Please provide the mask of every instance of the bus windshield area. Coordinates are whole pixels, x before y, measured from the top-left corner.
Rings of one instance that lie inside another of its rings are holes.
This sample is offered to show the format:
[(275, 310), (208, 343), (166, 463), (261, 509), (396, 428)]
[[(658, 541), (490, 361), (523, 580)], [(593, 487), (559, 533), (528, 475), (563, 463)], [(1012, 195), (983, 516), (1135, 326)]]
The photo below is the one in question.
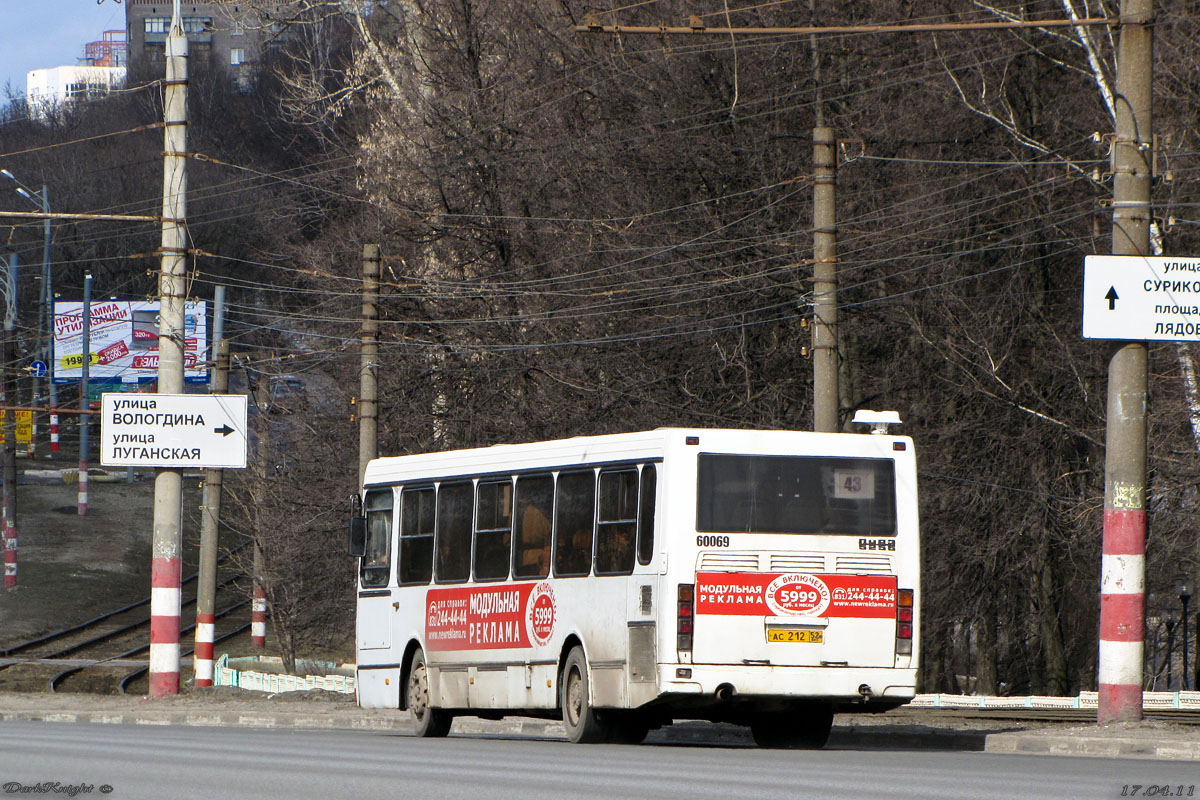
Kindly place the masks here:
[(787, 456), (700, 454), (698, 467), (697, 532), (819, 534), (895, 536), (896, 526), (894, 461), (887, 459)]

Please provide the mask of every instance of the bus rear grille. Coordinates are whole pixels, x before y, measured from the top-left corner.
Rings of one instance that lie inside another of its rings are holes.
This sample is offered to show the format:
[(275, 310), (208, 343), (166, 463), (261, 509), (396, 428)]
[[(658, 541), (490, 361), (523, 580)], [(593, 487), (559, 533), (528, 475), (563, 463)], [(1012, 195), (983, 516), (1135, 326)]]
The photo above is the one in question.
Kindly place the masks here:
[(856, 555), (838, 555), (836, 559), (835, 572), (846, 573), (890, 574), (893, 572), (890, 558), (886, 556)]
[(770, 572), (793, 572), (820, 573), (825, 571), (825, 560), (823, 555), (801, 554), (770, 554)]
[(746, 571), (759, 571), (759, 558), (757, 553), (709, 552), (701, 553), (700, 564), (700, 570), (729, 571), (741, 570)]

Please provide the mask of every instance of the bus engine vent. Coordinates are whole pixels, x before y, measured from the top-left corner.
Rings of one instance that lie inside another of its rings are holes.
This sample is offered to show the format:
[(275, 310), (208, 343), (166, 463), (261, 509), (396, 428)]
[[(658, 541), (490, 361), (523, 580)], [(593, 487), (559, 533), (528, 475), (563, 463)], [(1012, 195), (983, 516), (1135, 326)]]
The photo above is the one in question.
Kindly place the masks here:
[(858, 555), (837, 555), (835, 571), (841, 573), (872, 574), (889, 574), (893, 572), (890, 558), (886, 556)]
[(629, 623), (628, 630), (628, 641), (630, 680), (635, 683), (651, 683), (655, 681), (657, 676), (656, 633), (656, 625), (652, 622), (644, 623)]
[(759, 557), (757, 553), (715, 552), (706, 552), (701, 554), (699, 570), (726, 571), (759, 571)]
[(770, 572), (793, 572), (820, 573), (825, 571), (825, 559), (823, 555), (816, 554), (774, 553), (770, 556)]

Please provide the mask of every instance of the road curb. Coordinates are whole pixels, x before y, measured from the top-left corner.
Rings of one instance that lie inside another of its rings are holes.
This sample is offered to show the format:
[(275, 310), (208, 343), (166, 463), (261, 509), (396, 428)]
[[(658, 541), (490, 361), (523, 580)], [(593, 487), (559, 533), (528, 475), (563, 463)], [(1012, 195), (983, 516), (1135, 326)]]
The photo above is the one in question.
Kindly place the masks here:
[(1007, 754), (1028, 754), (1067, 755), (1110, 758), (1135, 758), (1200, 761), (1200, 741), (1181, 741), (1163, 738), (1101, 737), (1082, 735), (1048, 735), (1037, 732), (990, 733), (986, 738), (985, 752)]
[[(1200, 761), (1200, 740), (1180, 740), (1157, 736), (1091, 736), (1079, 731), (1045, 731), (989, 732), (977, 730), (944, 730), (922, 725), (853, 725), (835, 725), (827, 747), (834, 749), (871, 749), (968, 751), (1007, 754)], [(28, 721), (101, 724), (290, 729), (391, 731), (410, 735), (415, 727), (409, 713), (401, 711), (257, 711), (206, 709), (141, 709), (126, 711), (27, 710), (0, 712), (0, 721)], [(721, 723), (683, 722), (650, 732), (647, 744), (752, 747), (754, 743), (747, 728)], [(467, 716), (455, 719), (450, 735), (536, 738), (554, 740), (567, 739), (561, 722), (515, 717), (492, 721)]]

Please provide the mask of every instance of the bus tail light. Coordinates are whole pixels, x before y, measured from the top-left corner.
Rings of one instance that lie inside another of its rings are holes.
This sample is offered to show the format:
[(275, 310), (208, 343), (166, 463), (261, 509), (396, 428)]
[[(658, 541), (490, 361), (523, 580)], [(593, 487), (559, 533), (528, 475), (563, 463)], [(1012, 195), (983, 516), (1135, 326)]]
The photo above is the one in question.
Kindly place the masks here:
[(911, 655), (913, 646), (913, 631), (914, 615), (913, 611), (914, 593), (912, 589), (897, 589), (896, 628), (896, 655)]
[(693, 639), (694, 615), (694, 584), (678, 584), (677, 619), (677, 648), (682, 651), (692, 651)]

